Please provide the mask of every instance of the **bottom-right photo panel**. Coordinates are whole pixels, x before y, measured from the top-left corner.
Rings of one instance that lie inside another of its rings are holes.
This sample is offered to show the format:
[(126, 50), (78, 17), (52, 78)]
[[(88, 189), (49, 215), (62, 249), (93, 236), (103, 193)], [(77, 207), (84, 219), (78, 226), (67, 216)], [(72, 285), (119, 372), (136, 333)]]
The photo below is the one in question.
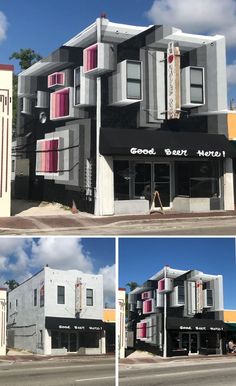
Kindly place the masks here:
[(119, 385), (133, 386), (182, 385), (236, 385), (236, 264), (235, 237), (211, 238), (172, 238), (168, 237), (158, 238), (120, 238), (119, 240), (119, 256), (118, 260), (119, 278), (117, 330), (118, 334)]

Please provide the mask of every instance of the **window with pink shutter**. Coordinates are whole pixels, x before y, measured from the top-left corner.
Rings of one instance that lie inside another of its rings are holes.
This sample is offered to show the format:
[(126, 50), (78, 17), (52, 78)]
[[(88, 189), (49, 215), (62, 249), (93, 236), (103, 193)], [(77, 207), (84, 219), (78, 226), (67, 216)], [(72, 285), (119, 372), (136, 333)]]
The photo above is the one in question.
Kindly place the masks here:
[(165, 279), (163, 279), (159, 281), (158, 284), (158, 290), (160, 291), (164, 291), (165, 289)]
[(54, 73), (49, 75), (48, 78), (48, 87), (63, 86), (65, 83), (65, 74), (62, 72), (56, 72)]
[(43, 142), (41, 139), (37, 145), (37, 151), (36, 170), (36, 174), (39, 173), (41, 174), (46, 173), (57, 173), (58, 171), (58, 146), (59, 142), (58, 139), (54, 139), (50, 140), (44, 140)]
[(84, 67), (84, 71), (86, 72), (94, 69), (97, 68), (98, 64), (98, 46), (99, 45), (95, 44), (89, 47), (84, 50), (84, 64), (83, 62)]
[(67, 88), (55, 92), (51, 94), (50, 116), (52, 120), (53, 119), (58, 118), (65, 117), (69, 115), (70, 90), (71, 89)]
[(153, 299), (148, 299), (149, 300), (145, 300), (143, 303), (143, 313), (149, 313), (153, 312)]

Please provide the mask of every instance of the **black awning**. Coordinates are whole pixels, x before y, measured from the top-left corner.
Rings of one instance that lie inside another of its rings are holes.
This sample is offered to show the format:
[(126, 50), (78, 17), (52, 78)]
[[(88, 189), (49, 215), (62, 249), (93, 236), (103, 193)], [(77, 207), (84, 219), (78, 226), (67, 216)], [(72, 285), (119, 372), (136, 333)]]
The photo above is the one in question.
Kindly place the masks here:
[(123, 129), (101, 128), (100, 141), (100, 153), (103, 155), (121, 155), (137, 157), (150, 156), (160, 157), (207, 158), (232, 158), (236, 157), (236, 150), (230, 142), (224, 135), (216, 134), (196, 133), (176, 132), (142, 129)]
[(88, 319), (70, 318), (50, 317), (46, 317), (45, 320), (45, 328), (48, 329), (52, 330), (81, 331), (99, 331), (104, 330), (105, 326), (103, 321), (98, 319)]
[(223, 321), (219, 320), (208, 319), (186, 318), (182, 318), (168, 317), (167, 320), (167, 329), (171, 330), (190, 331), (208, 331), (217, 332), (226, 330), (226, 327)]

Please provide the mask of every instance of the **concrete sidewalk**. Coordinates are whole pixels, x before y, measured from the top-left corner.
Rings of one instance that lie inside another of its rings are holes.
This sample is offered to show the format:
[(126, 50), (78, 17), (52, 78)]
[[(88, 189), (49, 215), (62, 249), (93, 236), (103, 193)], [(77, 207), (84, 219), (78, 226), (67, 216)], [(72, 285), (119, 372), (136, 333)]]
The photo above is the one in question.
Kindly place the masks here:
[(196, 362), (217, 361), (226, 361), (231, 360), (236, 361), (236, 354), (228, 354), (224, 355), (210, 355), (182, 356), (163, 358), (163, 357), (152, 355), (154, 356), (133, 357), (129, 358), (129, 357), (123, 359), (119, 359), (119, 364), (122, 365), (126, 365), (147, 364), (151, 364), (174, 363), (192, 363), (192, 361)]

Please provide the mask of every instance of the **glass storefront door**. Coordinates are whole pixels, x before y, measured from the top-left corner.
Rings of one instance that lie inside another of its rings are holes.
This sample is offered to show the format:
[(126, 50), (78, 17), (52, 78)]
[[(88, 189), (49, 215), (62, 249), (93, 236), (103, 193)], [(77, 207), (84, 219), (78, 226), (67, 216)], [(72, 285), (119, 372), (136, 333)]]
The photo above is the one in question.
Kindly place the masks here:
[[(160, 197), (163, 207), (170, 207), (170, 165), (167, 163), (135, 163), (134, 194), (135, 197), (145, 198), (151, 201), (155, 191), (159, 192)], [(155, 206), (160, 206), (160, 202), (156, 199)]]
[(183, 333), (181, 334), (180, 335), (180, 345), (182, 349), (186, 349), (186, 352), (189, 354), (198, 354), (199, 352), (199, 334), (197, 333)]
[[(168, 164), (161, 163), (158, 163), (154, 164), (154, 191), (158, 191), (160, 195), (161, 200), (163, 207), (169, 207), (170, 205), (170, 165)], [(157, 205), (159, 204), (158, 202)]]

